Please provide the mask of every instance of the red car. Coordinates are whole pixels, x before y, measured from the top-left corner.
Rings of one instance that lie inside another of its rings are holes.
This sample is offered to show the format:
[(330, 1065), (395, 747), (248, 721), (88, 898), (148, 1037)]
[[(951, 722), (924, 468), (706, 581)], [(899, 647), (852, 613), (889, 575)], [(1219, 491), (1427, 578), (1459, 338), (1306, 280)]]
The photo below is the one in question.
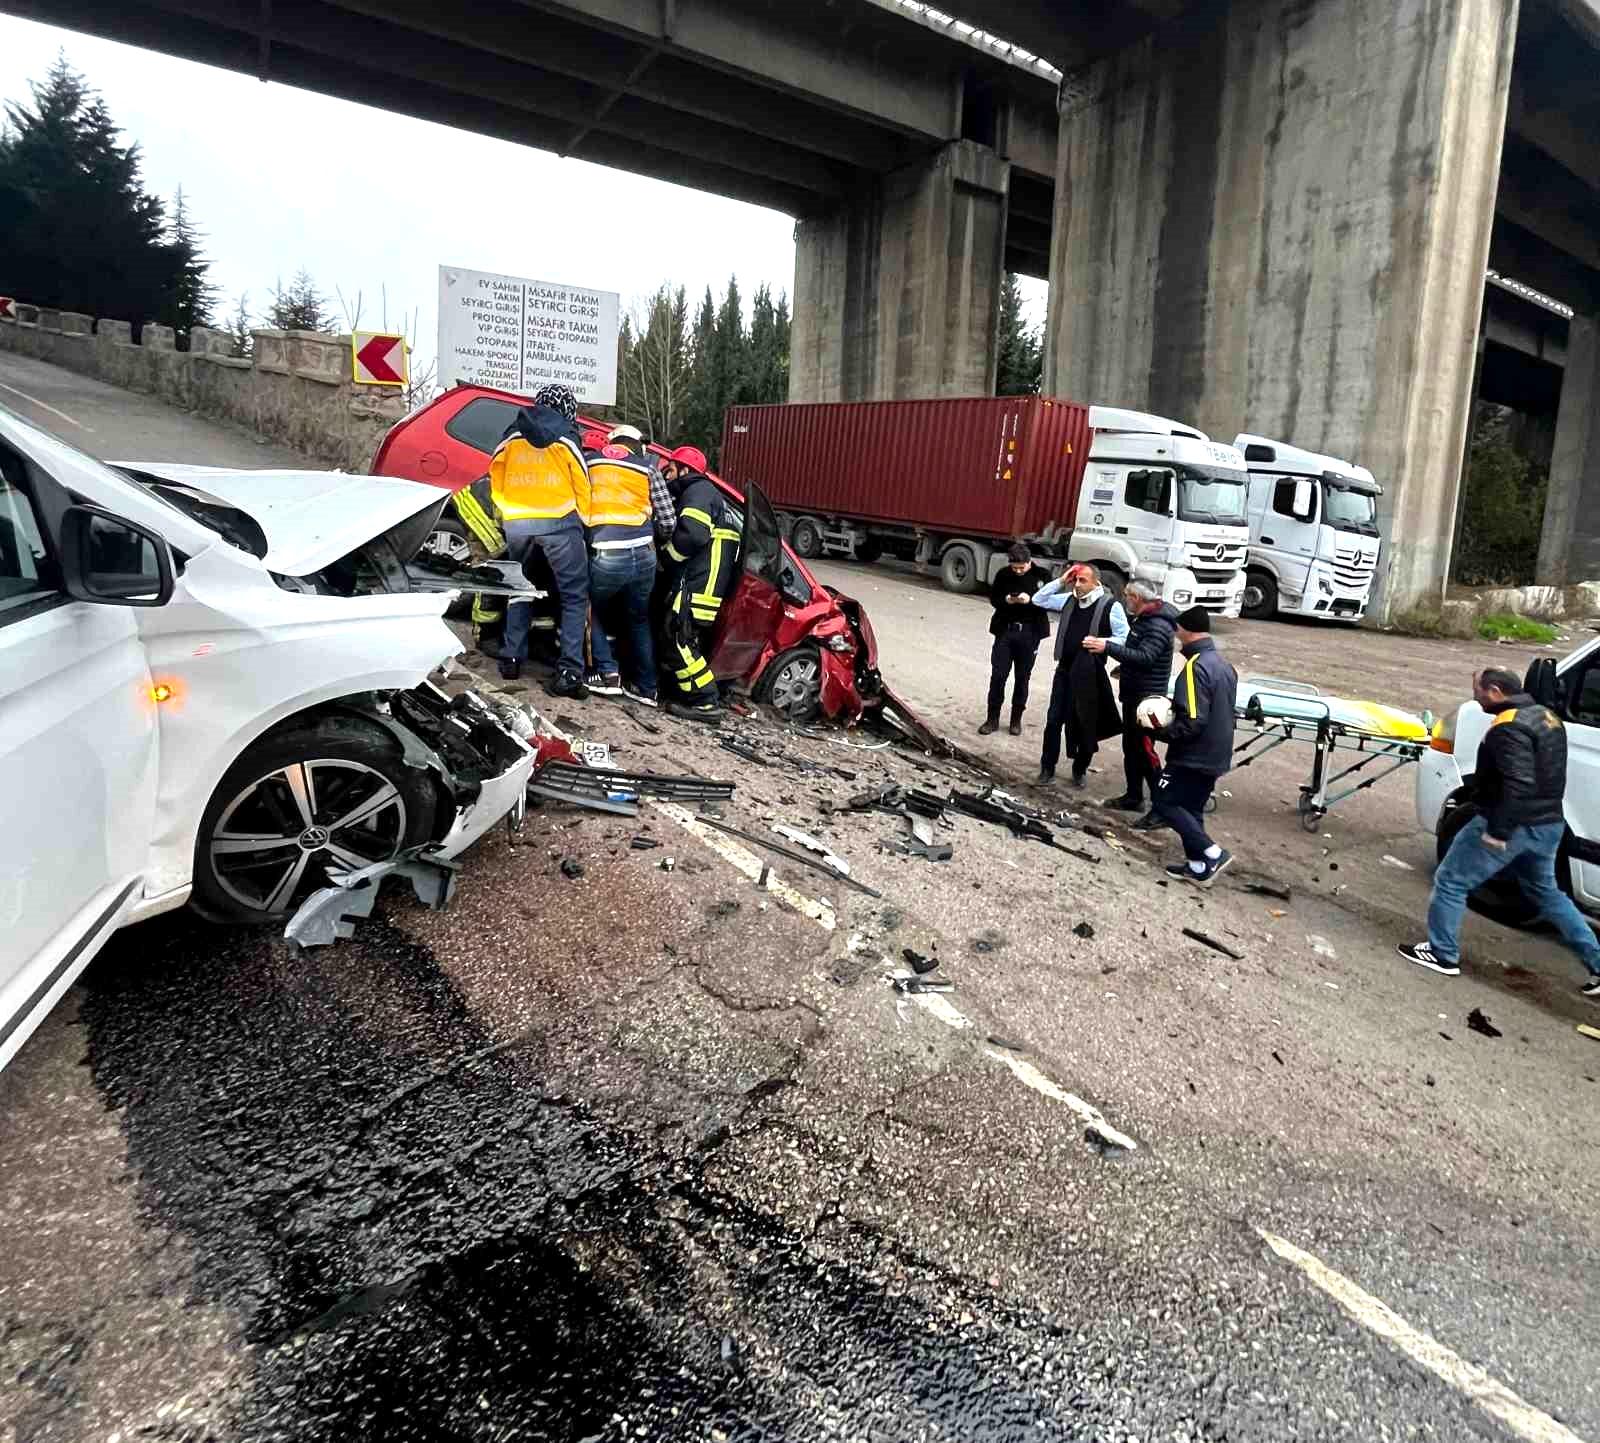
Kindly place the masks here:
[[(866, 615), (857, 602), (820, 583), (782, 539), (775, 513), (765, 495), (754, 486), (746, 497), (713, 474), (711, 479), (735, 504), (743, 519), (739, 563), (742, 575), (718, 615), (710, 658), (717, 679), (743, 681), (758, 701), (769, 701), (797, 721), (820, 713), (848, 723), (888, 701), (878, 672), (876, 642)], [(380, 444), (371, 468), (373, 474), (412, 479), (457, 492), (487, 474), (490, 456), (519, 407), (530, 404), (526, 398), (480, 386), (462, 384), (396, 424)], [(470, 553), (465, 529), (449, 512), (441, 517), (427, 548), (459, 561)], [(609, 424), (579, 418), (579, 426), (605, 430)]]

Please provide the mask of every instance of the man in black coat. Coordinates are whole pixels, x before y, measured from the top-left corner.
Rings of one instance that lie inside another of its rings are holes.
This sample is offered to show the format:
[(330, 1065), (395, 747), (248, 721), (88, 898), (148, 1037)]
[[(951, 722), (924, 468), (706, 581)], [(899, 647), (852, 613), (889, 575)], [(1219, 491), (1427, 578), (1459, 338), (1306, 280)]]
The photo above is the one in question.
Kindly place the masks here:
[(989, 589), (993, 612), (989, 629), (995, 639), (991, 651), (991, 677), (988, 695), (986, 720), (978, 729), (980, 735), (989, 735), (998, 730), (1008, 677), (1013, 677), (1010, 735), (1021, 735), (1021, 719), (1028, 699), (1030, 679), (1040, 641), (1049, 635), (1049, 615), (1031, 605), (1033, 596), (1051, 580), (1047, 571), (1032, 562), (1028, 546), (1019, 542), (1010, 548), (1008, 565), (997, 573)]
[(1072, 764), (1072, 786), (1083, 788), (1088, 768), (1101, 740), (1120, 734), (1121, 719), (1106, 671), (1105, 655), (1086, 650), (1082, 643), (1089, 636), (1124, 639), (1130, 630), (1122, 607), (1101, 584), (1096, 567), (1077, 563), (1035, 594), (1032, 605), (1061, 613), (1054, 649), (1056, 668), (1041, 755), (1040, 786), (1053, 783), (1065, 733), (1066, 749)]
[[(1150, 732), (1137, 721), (1136, 707), (1145, 698), (1168, 694), (1179, 613), (1162, 599), (1152, 584), (1135, 579), (1124, 587), (1124, 603), (1132, 618), (1129, 633), (1123, 641), (1089, 636), (1083, 644), (1085, 650), (1103, 653), (1120, 663), (1119, 687), (1123, 721), (1122, 738), (1126, 787), (1122, 794), (1104, 803), (1110, 809), (1132, 812), (1145, 811), (1144, 795), (1147, 784), (1153, 800), (1161, 766)], [(1151, 831), (1158, 821), (1152, 809), (1136, 827)]]
[(1588, 998), (1600, 1000), (1600, 943), (1576, 906), (1557, 883), (1554, 865), (1565, 835), (1564, 798), (1567, 781), (1567, 741), (1562, 719), (1525, 692), (1515, 674), (1492, 668), (1473, 678), (1474, 696), (1480, 707), (1496, 718), (1478, 748), (1473, 797), (1476, 815), (1458, 832), (1435, 874), (1428, 916), (1428, 940), (1398, 947), (1405, 959), (1447, 976), (1459, 975), (1459, 930), (1469, 895), (1495, 875), (1513, 875), (1526, 896), (1584, 965), (1589, 977), (1580, 991)]
[(1231, 854), (1207, 835), (1201, 818), (1219, 778), (1232, 768), (1238, 674), (1216, 649), (1211, 637), (1209, 613), (1195, 606), (1179, 616), (1176, 635), (1186, 661), (1173, 687), (1171, 722), (1154, 732), (1168, 742), (1166, 765), (1156, 787), (1155, 809), (1160, 819), (1181, 836), (1186, 862), (1166, 867), (1167, 876), (1207, 888), (1232, 860)]

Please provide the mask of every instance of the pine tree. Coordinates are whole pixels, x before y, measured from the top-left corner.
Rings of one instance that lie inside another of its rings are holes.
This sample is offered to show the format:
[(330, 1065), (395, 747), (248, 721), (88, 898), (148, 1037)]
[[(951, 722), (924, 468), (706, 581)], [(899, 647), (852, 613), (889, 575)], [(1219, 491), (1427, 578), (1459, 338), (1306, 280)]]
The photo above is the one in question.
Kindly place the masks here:
[(216, 289), (207, 276), (208, 263), (199, 250), (203, 238), (191, 220), (183, 191), (180, 186), (175, 197), (169, 240), (173, 268), (172, 296), (165, 313), (159, 318), (185, 334), (195, 326), (209, 326), (216, 301)]
[(328, 310), (326, 298), (319, 292), (311, 275), (302, 267), (286, 289), (280, 278), (275, 284), (267, 316), (268, 327), (278, 330), (297, 330), (334, 334), (333, 319)]
[(227, 330), (231, 343), (230, 354), (235, 358), (244, 359), (252, 356), (253, 342), (251, 333), (252, 323), (248, 307), (248, 293), (241, 293), (237, 299), (236, 306), (227, 326)]
[(1042, 381), (1042, 342), (1037, 329), (1027, 327), (1023, 319), (1021, 290), (1015, 273), (1006, 272), (1000, 306), (996, 395), (1037, 395)]
[(61, 54), (43, 81), (30, 84), (32, 104), (7, 103), (0, 138), (0, 256), (4, 257), (7, 289), (36, 303), (140, 323), (151, 318), (178, 324), (176, 256), (161, 200), (143, 190), (138, 145), (122, 143), (120, 132), (104, 103)]

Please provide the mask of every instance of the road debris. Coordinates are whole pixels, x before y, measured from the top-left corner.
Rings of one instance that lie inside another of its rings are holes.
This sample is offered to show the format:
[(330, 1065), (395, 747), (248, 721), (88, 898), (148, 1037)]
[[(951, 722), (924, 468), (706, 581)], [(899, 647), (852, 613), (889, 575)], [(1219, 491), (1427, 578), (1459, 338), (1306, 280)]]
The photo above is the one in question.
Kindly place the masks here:
[(949, 980), (915, 976), (910, 977), (896, 976), (891, 979), (895, 990), (899, 993), (910, 995), (949, 993), (955, 991), (955, 984)]
[(1497, 1038), (1504, 1035), (1502, 1031), (1494, 1026), (1490, 1018), (1478, 1008), (1473, 1008), (1469, 1013), (1467, 1019), (1467, 1025), (1470, 1030), (1491, 1038)]
[(1390, 854), (1384, 854), (1381, 859), (1381, 863), (1394, 868), (1408, 871), (1415, 870), (1412, 865)]
[(815, 854), (842, 876), (849, 876), (850, 866), (848, 862), (834, 853), (822, 842), (812, 835), (785, 823), (772, 824), (772, 832)]
[(921, 975), (930, 973), (940, 967), (939, 959), (922, 954), (909, 947), (904, 947), (902, 951), (902, 956), (906, 963), (911, 966), (915, 973)]
[(1594, 1040), (1600, 1041), (1600, 1030), (1586, 1024), (1576, 1024), (1576, 1031), (1584, 1036)]
[(731, 798), (735, 784), (690, 776), (670, 776), (590, 768), (570, 762), (552, 760), (536, 770), (526, 789), (531, 795), (584, 808), (628, 816), (636, 816), (641, 798), (683, 801), (717, 801)]
[(995, 929), (986, 928), (970, 939), (969, 945), (974, 953), (991, 954), (1001, 949), (1006, 943), (1007, 939)]
[(1337, 952), (1327, 938), (1319, 934), (1306, 934), (1306, 941), (1316, 954), (1332, 959), (1337, 959)]
[(569, 858), (562, 859), (559, 869), (563, 875), (570, 879), (578, 879), (585, 875), (586, 870), (582, 862), (574, 858)]
[(1085, 920), (1078, 923), (1072, 930), (1075, 935), (1085, 940), (1092, 939), (1095, 935), (1095, 930), (1092, 924)]
[(1292, 901), (1292, 892), (1290, 887), (1256, 881), (1244, 884), (1242, 890), (1252, 895), (1263, 896), (1288, 903)]
[(1234, 960), (1244, 960), (1243, 955), (1225, 944), (1204, 933), (1188, 927), (1181, 928), (1182, 935)]
[(1025, 1043), (990, 1033), (986, 1040), (991, 1045), (1015, 1052), (1025, 1052), (1027, 1049)]
[(634, 850), (649, 850), (659, 848), (664, 844), (657, 839), (642, 835), (632, 837), (630, 841), (630, 848)]
[(850, 876), (839, 872), (818, 857), (782, 844), (762, 835), (746, 831), (702, 814), (693, 819), (700, 824), (764, 848), (823, 874), (873, 898), (881, 899), (883, 894)]
[(766, 768), (771, 766), (771, 762), (750, 744), (731, 736), (721, 734), (718, 738), (719, 745), (734, 755), (755, 765)]

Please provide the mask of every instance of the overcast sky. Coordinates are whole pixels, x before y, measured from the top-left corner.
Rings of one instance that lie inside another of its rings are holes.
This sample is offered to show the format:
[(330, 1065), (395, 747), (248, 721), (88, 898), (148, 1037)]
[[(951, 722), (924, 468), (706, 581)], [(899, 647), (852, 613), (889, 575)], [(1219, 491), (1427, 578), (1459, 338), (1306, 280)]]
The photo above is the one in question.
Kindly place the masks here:
[[(60, 50), (104, 97), (116, 122), (141, 146), (146, 187), (170, 200), (180, 184), (205, 239), (224, 314), (244, 291), (258, 316), (275, 282), (305, 266), (339, 311), (335, 288), (352, 304), (360, 291), (364, 329), (385, 325), (380, 294), (386, 286), (390, 328), (416, 315), (414, 344), (425, 359), (435, 352), (437, 267), (443, 264), (620, 292), (624, 309), (666, 279), (687, 285), (692, 303), (709, 283), (718, 294), (734, 274), (746, 299), (764, 281), (776, 291), (792, 292), (794, 251), (790, 216), (527, 148), (0, 14), (0, 99), (28, 100), (27, 82), (42, 78)], [(651, 217), (682, 216), (684, 225), (651, 225), (643, 234), (609, 226), (550, 226), (550, 196), (565, 187), (593, 195), (601, 183), (627, 213)], [(1043, 286), (1027, 281), (1035, 310), (1042, 316)]]

